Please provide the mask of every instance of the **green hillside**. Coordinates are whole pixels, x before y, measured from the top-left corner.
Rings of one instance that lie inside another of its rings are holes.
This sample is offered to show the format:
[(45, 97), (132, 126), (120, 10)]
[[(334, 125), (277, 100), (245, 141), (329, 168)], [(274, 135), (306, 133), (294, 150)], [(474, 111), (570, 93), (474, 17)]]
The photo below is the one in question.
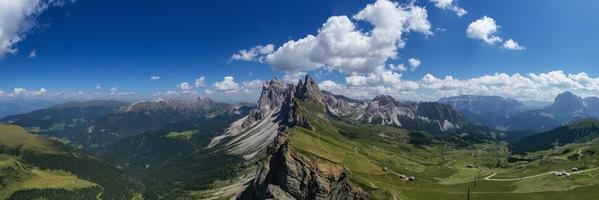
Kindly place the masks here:
[(55, 199), (131, 199), (138, 195), (142, 186), (124, 175), (121, 171), (109, 164), (94, 158), (80, 151), (64, 145), (59, 142), (47, 139), (28, 133), (21, 127), (10, 125), (0, 125), (0, 199), (34, 199), (40, 197)]
[[(316, 160), (335, 163), (343, 166), (348, 172), (352, 181), (372, 193), (375, 199), (400, 199), (405, 200), (416, 199), (466, 199), (469, 187), (471, 199), (561, 199), (574, 197), (578, 199), (596, 199), (597, 195), (589, 191), (599, 189), (599, 179), (594, 178), (599, 172), (594, 166), (598, 166), (596, 155), (584, 157), (584, 160), (568, 159), (569, 154), (554, 155), (550, 152), (539, 152), (556, 158), (550, 159), (513, 155), (505, 142), (481, 141), (467, 139), (474, 135), (466, 132), (452, 136), (436, 136), (422, 131), (410, 131), (394, 127), (360, 124), (350, 124), (330, 119), (312, 103), (299, 102), (302, 108), (302, 115), (307, 118), (312, 128), (308, 129), (296, 127), (288, 130), (291, 134), (290, 144), (295, 150)], [(550, 172), (565, 170), (572, 174), (567, 177), (554, 176)], [(572, 167), (580, 167), (580, 172), (569, 172)], [(454, 141), (473, 141), (468, 144), (458, 143)], [(416, 180), (407, 180), (412, 175)]]
[(513, 143), (512, 145), (517, 152), (531, 152), (550, 149), (556, 146), (573, 143), (582, 143), (591, 141), (599, 138), (599, 120), (589, 119), (578, 121), (570, 125), (559, 127), (549, 131), (531, 135)]

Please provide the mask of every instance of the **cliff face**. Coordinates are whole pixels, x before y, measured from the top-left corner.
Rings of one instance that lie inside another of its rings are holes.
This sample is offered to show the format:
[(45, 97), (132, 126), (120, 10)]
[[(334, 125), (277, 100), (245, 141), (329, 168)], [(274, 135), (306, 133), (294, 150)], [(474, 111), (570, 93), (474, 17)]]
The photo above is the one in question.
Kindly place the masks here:
[(370, 199), (370, 194), (350, 182), (343, 166), (320, 160), (312, 160), (288, 147), (287, 134), (281, 134), (269, 148), (269, 156), (266, 162), (259, 164), (254, 180), (248, 187), (239, 197), (239, 199), (326, 199)]
[(266, 158), (258, 164), (254, 180), (238, 198), (241, 199), (369, 199), (369, 194), (360, 188), (354, 185), (350, 182), (343, 166), (320, 160), (313, 160), (293, 150), (288, 144), (288, 133), (283, 129), (298, 126), (311, 129), (311, 125), (303, 116), (298, 106), (296, 101), (308, 102), (312, 104), (316, 104), (315, 108), (323, 108), (320, 112), (324, 113), (324, 106), (321, 93), (315, 81), (311, 77), (306, 76), (305, 80), (300, 82), (294, 87), (289, 87), (288, 94), (280, 109), (281, 131), (280, 129), (273, 143), (268, 146), (267, 151)]

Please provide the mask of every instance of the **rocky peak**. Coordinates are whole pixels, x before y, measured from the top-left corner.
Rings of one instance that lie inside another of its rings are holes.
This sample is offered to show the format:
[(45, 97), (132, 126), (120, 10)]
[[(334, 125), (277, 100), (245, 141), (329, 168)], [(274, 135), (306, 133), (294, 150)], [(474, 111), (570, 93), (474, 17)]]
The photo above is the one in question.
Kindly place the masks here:
[(258, 102), (258, 107), (261, 111), (266, 112), (272, 110), (276, 110), (280, 109), (284, 102), (286, 98), (288, 92), (289, 86), (278, 79), (274, 78), (270, 81), (266, 82), (263, 86), (262, 92)]
[(322, 102), (322, 95), (319, 88), (317, 83), (310, 75), (306, 75), (304, 81), (300, 80), (296, 86), (295, 97), (300, 99), (303, 100), (313, 100), (317, 102)]
[(395, 104), (397, 102), (392, 96), (388, 95), (377, 95), (372, 101), (380, 102), (378, 103), (381, 105), (386, 105)]
[(559, 112), (568, 113), (579, 112), (583, 110), (584, 108), (584, 103), (583, 99), (579, 97), (568, 91), (565, 92), (560, 94), (556, 97), (554, 102), (552, 106), (551, 106), (554, 111)]

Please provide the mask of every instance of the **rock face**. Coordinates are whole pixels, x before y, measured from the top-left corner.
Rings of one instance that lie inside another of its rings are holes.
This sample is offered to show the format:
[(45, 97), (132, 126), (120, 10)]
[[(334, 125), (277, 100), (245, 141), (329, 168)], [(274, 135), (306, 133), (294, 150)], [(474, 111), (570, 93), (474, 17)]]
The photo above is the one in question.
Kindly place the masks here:
[(269, 148), (270, 155), (267, 162), (259, 164), (253, 183), (237, 198), (242, 199), (330, 199), (370, 199), (370, 194), (349, 182), (348, 177), (343, 166), (323, 161), (316, 160), (314, 161), (301, 154), (294, 151), (288, 147), (287, 135), (278, 135), (276, 142), (272, 144)]
[(311, 109), (321, 109), (318, 113), (325, 113), (322, 95), (316, 83), (310, 76), (306, 76), (304, 80), (300, 80), (297, 85), (285, 84), (276, 79), (271, 80), (265, 84), (257, 107), (251, 111), (249, 115), (232, 124), (225, 134), (214, 138), (208, 148), (222, 147), (229, 153), (243, 156), (248, 160), (261, 160), (258, 165), (254, 180), (238, 198), (245, 199), (367, 199), (370, 195), (358, 187), (351, 184), (342, 166), (323, 161), (313, 160), (289, 148), (288, 143), (288, 136), (284, 129), (299, 126), (310, 129), (310, 124), (303, 116), (302, 112), (297, 105), (298, 101), (311, 104)]
[(388, 95), (380, 95), (369, 101), (362, 101), (350, 99), (346, 97), (338, 95), (332, 95), (326, 91), (323, 98), (328, 113), (335, 116), (352, 121), (358, 121), (371, 124), (392, 125), (409, 129), (422, 129), (438, 133), (459, 129), (467, 125), (468, 121), (460, 114), (450, 106), (434, 102), (401, 102)]
[(263, 85), (263, 89), (256, 108), (252, 109), (247, 116), (240, 119), (232, 124), (223, 135), (213, 138), (207, 148), (211, 148), (220, 147), (225, 149), (229, 153), (242, 156), (248, 160), (255, 159), (275, 138), (285, 123), (285, 115), (281, 111), (288, 105), (290, 90), (294, 86), (286, 84), (276, 78)]
[(560, 94), (556, 97), (554, 102), (553, 105), (548, 108), (550, 110), (559, 113), (581, 113), (585, 111), (585, 105), (584, 101), (581, 97), (577, 96), (570, 92), (565, 92)]

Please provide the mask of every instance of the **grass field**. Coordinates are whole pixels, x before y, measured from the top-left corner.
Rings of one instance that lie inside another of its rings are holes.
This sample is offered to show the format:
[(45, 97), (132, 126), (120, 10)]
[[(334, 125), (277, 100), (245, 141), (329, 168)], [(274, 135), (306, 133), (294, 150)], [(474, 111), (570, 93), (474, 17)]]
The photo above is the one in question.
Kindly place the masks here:
[[(587, 146), (574, 146), (567, 150), (536, 152), (521, 157), (529, 160), (517, 162), (509, 162), (510, 152), (505, 142), (474, 144), (467, 147), (455, 147), (442, 141), (435, 140), (432, 136), (422, 132), (413, 132), (394, 127), (359, 124), (349, 124), (320, 117), (316, 114), (307, 114), (312, 130), (297, 127), (288, 130), (291, 134), (290, 145), (297, 151), (308, 156), (343, 165), (350, 176), (350, 180), (372, 193), (375, 199), (427, 200), (442, 199), (466, 199), (468, 187), (470, 188), (471, 199), (541, 199), (545, 200), (556, 199), (599, 199), (599, 171), (590, 171), (572, 175), (568, 178), (555, 176), (549, 173), (553, 171), (569, 170), (574, 167), (585, 169), (598, 165), (596, 155), (577, 156), (574, 160), (572, 155), (594, 148)], [(416, 180), (410, 181), (399, 179), (400, 175), (414, 176)], [(492, 179), (486, 180), (484, 178), (492, 175)], [(534, 176), (524, 179), (517, 178)]]
[(28, 133), (24, 128), (17, 126), (12, 125), (0, 124), (0, 145), (4, 146), (9, 149), (19, 148), (22, 150), (26, 150), (38, 152), (49, 153), (60, 153), (61, 151), (53, 144), (51, 140), (47, 140), (39, 136)]
[(79, 178), (67, 172), (56, 170), (40, 170), (34, 167), (23, 164), (14, 157), (6, 154), (0, 154), (0, 176), (2, 185), (0, 185), (0, 199), (6, 199), (10, 197), (10, 195), (19, 190), (36, 189), (50, 188), (51, 189), (65, 189), (70, 191), (90, 187), (96, 186), (96, 184)]

